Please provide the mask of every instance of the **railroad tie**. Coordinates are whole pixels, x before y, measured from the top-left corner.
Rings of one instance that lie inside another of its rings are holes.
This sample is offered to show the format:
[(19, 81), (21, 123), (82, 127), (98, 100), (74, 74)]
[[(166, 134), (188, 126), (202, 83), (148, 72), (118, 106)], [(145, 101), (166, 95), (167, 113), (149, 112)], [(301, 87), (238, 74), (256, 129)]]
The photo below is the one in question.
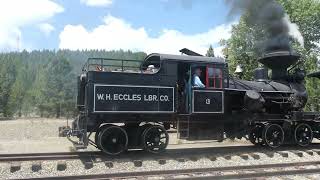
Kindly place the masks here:
[(66, 170), (67, 166), (66, 161), (58, 161), (57, 164), (57, 169), (58, 171), (62, 171)]
[(227, 155), (223, 157), (227, 160), (231, 160), (232, 156), (231, 155)]
[(254, 158), (252, 159), (258, 160), (256, 159), (260, 159), (260, 155), (255, 153), (251, 153), (253, 154), (249, 154)]
[(320, 151), (318, 150), (313, 150), (316, 154), (320, 155)]
[(283, 157), (284, 157), (288, 158), (289, 156), (288, 152), (278, 151), (277, 153), (281, 155)]
[(307, 151), (306, 152), (306, 153), (312, 156), (314, 155), (314, 152), (310, 150), (309, 150)]
[(85, 169), (89, 169), (93, 168), (93, 162), (91, 161), (85, 161), (84, 164)]
[(240, 157), (244, 160), (248, 160), (249, 159), (249, 155), (247, 154), (241, 154)]
[(194, 156), (192, 156), (191, 155), (190, 160), (194, 162), (198, 161), (199, 158)]
[(215, 156), (209, 156), (209, 159), (212, 161), (216, 161), (217, 159), (217, 157)]
[(159, 159), (158, 162), (161, 166), (162, 165), (166, 164), (166, 160), (164, 159)]
[(31, 165), (31, 169), (33, 172), (37, 172), (41, 170), (42, 168), (41, 162), (35, 162)]
[(274, 156), (274, 152), (265, 152), (264, 154), (270, 158), (273, 158)]
[(113, 168), (113, 162), (111, 161), (105, 161), (105, 166), (109, 168)]
[(140, 160), (134, 160), (133, 162), (135, 167), (142, 167), (142, 161)]
[(12, 162), (10, 168), (10, 172), (13, 173), (19, 171), (21, 168), (21, 164), (17, 162)]
[(187, 161), (183, 158), (177, 158), (177, 161), (180, 162), (184, 162)]
[(303, 157), (303, 152), (299, 151), (293, 151), (293, 153), (299, 157)]

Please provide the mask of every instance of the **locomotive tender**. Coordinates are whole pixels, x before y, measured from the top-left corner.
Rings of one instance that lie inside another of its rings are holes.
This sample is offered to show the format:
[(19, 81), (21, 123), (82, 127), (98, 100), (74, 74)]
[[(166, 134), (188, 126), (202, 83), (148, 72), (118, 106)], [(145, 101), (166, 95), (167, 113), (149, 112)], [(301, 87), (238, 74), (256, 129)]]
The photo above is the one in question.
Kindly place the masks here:
[[(156, 54), (150, 54), (142, 61), (117, 60), (113, 59), (90, 58), (83, 68), (83, 72), (78, 78), (78, 87), (77, 106), (79, 110), (79, 116), (72, 122), (72, 128), (64, 128), (64, 134), (71, 140), (70, 136), (77, 136), (80, 141), (71, 141), (79, 148), (86, 148), (90, 143), (107, 154), (116, 155), (128, 149), (135, 149), (140, 148), (156, 153), (165, 150), (169, 140), (168, 129), (175, 128), (180, 139), (197, 140), (209, 139), (221, 141), (227, 138), (246, 138), (256, 145), (263, 145), (275, 148), (286, 143), (294, 143), (300, 146), (308, 146), (314, 138), (319, 138), (319, 114), (312, 112), (304, 112), (303, 109), (307, 101), (307, 95), (304, 83), (305, 73), (297, 68), (289, 74), (288, 68), (298, 62), (300, 55), (290, 51), (276, 51), (265, 54), (259, 61), (265, 67), (255, 69), (254, 81), (246, 81), (229, 75), (227, 62), (222, 58), (211, 57), (178, 55)], [(195, 87), (193, 78), (196, 69), (201, 70), (200, 80), (205, 84), (204, 88)], [(269, 79), (267, 67), (272, 71), (272, 75)], [(95, 134), (94, 141), (89, 139), (91, 134)]]

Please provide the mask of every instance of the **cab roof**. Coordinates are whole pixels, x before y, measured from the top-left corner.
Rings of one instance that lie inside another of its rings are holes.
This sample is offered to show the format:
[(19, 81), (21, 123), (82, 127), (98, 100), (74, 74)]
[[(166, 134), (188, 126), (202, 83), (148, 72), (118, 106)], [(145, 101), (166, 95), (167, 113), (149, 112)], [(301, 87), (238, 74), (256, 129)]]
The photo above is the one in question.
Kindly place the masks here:
[(144, 60), (145, 63), (157, 62), (162, 61), (175, 61), (180, 62), (195, 63), (199, 63), (197, 62), (204, 63), (213, 63), (226, 64), (225, 59), (220, 57), (215, 57), (197, 56), (178, 55), (164, 54), (155, 53), (148, 55)]

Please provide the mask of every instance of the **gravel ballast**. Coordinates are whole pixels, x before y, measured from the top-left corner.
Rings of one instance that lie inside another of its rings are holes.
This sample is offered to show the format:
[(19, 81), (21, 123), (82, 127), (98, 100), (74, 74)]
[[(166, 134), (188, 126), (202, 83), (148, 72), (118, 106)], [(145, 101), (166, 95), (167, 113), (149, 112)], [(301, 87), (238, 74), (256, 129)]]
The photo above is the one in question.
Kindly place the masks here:
[[(136, 159), (124, 159), (108, 160), (96, 159), (90, 168), (85, 168), (84, 161), (76, 160), (65, 161), (66, 168), (57, 168), (58, 161), (21, 162), (21, 169), (14, 172), (10, 172), (12, 163), (0, 163), (0, 175), (1, 179), (16, 179), (36, 177), (59, 176), (110, 173), (141, 171), (164, 170), (197, 168), (218, 167), (247, 165), (262, 164), (285, 163), (308, 161), (320, 161), (320, 155), (314, 151), (314, 153), (307, 153), (307, 151), (300, 153), (286, 151), (281, 153), (275, 153), (270, 157), (270, 151), (249, 153), (240, 151), (228, 154), (208, 154), (201, 156), (196, 155), (189, 157), (181, 155), (178, 159), (162, 157), (161, 158), (161, 163), (159, 163), (159, 159), (149, 158), (146, 153), (146, 158)], [(59, 119), (49, 119), (37, 118), (35, 119), (22, 119), (16, 120), (0, 121), (0, 154), (13, 153), (26, 153), (63, 152), (74, 151), (73, 145), (65, 137), (58, 137), (58, 127), (66, 125), (68, 121)], [(247, 141), (232, 141), (228, 140), (222, 143), (213, 143), (208, 141), (198, 144), (187, 141), (183, 144), (177, 144), (175, 134), (171, 134), (169, 149), (177, 149), (184, 153), (183, 148), (214, 147), (235, 146), (240, 145), (247, 146), (251, 146)], [(32, 165), (41, 163), (41, 168), (36, 172), (32, 172)], [(311, 177), (315, 179), (320, 178), (318, 175), (309, 175), (305, 177)], [(300, 176), (288, 176), (288, 178), (295, 179), (299, 179)], [(91, 146), (86, 150), (91, 151), (97, 150)], [(135, 165), (133, 160), (137, 160)], [(283, 154), (287, 153), (288, 157)], [(182, 162), (179, 159), (184, 159)]]
[[(96, 158), (96, 162), (93, 162), (93, 167), (88, 169), (85, 168), (83, 161), (77, 160), (66, 161), (67, 168), (63, 171), (57, 171), (57, 161), (28, 162), (21, 162), (21, 170), (13, 173), (10, 172), (10, 163), (0, 163), (0, 167), (2, 178), (6, 179), (13, 178), (21, 178), (42, 177), (57, 176), (78, 175), (82, 175), (106, 173), (131, 172), (136, 171), (170, 170), (177, 169), (203, 168), (214, 167), (240, 166), (247, 165), (269, 164), (280, 163), (289, 163), (305, 161), (320, 161), (320, 156), (318, 155), (311, 156), (306, 153), (302, 154), (305, 156), (301, 157), (297, 156), (294, 152), (288, 152), (288, 158), (284, 157), (278, 153), (275, 153), (273, 158), (271, 158), (264, 153), (256, 153), (261, 157), (258, 160), (253, 158), (254, 157), (249, 156), (248, 160), (245, 160), (239, 156), (231, 156), (230, 160), (225, 159), (224, 155), (216, 155), (217, 159), (213, 161), (206, 157), (200, 158), (196, 161), (192, 161), (186, 157), (186, 162), (178, 162), (177, 160), (171, 159), (166, 160), (166, 163), (161, 165), (157, 160), (142, 160), (142, 166), (140, 167), (135, 166), (133, 161), (129, 160), (117, 160), (113, 161), (113, 167), (107, 167), (103, 160), (97, 159)], [(37, 172), (33, 172), (31, 168), (33, 164), (38, 164), (41, 163), (42, 169)], [(320, 175), (311, 175), (314, 176), (320, 178)], [(290, 170), (290, 168), (284, 168), (284, 170)]]

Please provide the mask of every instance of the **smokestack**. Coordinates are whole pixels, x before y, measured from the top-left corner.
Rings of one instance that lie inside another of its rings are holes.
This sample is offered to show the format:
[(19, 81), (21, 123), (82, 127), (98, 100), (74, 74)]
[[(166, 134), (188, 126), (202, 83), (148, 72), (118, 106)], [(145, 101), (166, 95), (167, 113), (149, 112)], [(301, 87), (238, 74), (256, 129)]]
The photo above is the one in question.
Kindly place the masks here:
[(300, 55), (294, 52), (286, 51), (275, 51), (273, 52), (264, 54), (264, 56), (263, 57), (259, 59), (259, 62), (263, 64), (266, 67), (271, 69), (272, 71), (272, 75), (271, 79), (276, 80), (286, 80), (288, 77), (288, 73), (287, 68), (294, 64), (299, 60), (300, 56)]

